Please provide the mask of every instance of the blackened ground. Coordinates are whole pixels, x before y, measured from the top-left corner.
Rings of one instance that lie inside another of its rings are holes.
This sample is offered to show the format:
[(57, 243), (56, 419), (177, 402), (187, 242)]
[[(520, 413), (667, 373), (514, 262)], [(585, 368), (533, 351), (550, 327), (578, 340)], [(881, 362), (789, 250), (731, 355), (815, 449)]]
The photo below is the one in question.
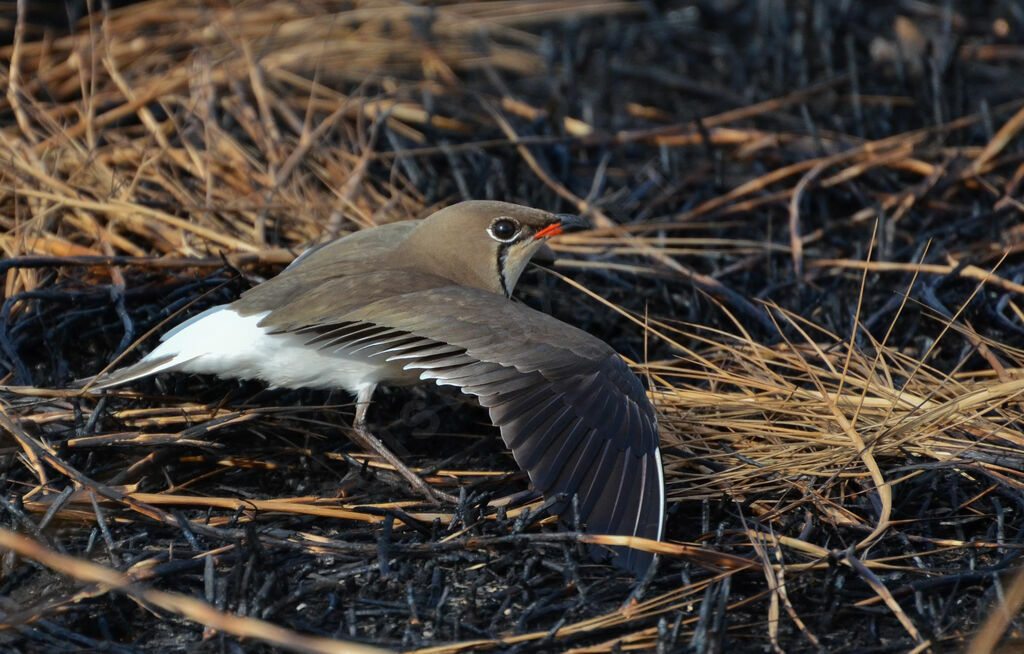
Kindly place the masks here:
[[(969, 298), (958, 318), (1008, 354), (1024, 348), (1018, 293), (990, 284), (972, 297), (978, 281), (953, 272), (919, 279), (900, 308), (913, 273), (868, 273), (833, 266), (793, 270), (789, 197), (770, 199), (794, 183), (768, 183), (747, 212), (690, 212), (750, 180), (805, 159), (970, 116), (982, 116), (955, 129), (935, 129), (914, 147), (937, 171), (932, 179), (883, 165), (847, 180), (813, 181), (799, 206), (806, 260), (865, 259), (877, 221), (856, 213), (873, 206), (881, 216), (873, 260), (993, 267), (1009, 247), (998, 274), (1019, 284), (1024, 279), (1019, 206), (971, 177), (957, 148), (984, 147), (1024, 98), (1020, 60), (973, 57), (971, 47), (1002, 44), (1020, 49), (1024, 22), (1018, 3), (639, 2), (642, 10), (527, 27), (542, 38), (548, 69), (518, 76), (492, 68), (462, 74), (463, 93), (440, 94), (425, 87), (415, 99), (439, 114), (476, 125), (484, 111), (471, 94), (511, 95), (546, 111), (535, 119), (514, 118), (519, 137), (541, 137), (529, 150), (555, 179), (620, 222), (664, 223), (667, 235), (774, 244), (779, 248), (696, 245), (679, 260), (718, 283), (712, 287), (641, 254), (621, 253), (606, 243), (574, 256), (580, 262), (642, 265), (644, 273), (606, 266), (557, 269), (636, 315), (736, 333), (738, 321), (756, 343), (800, 341), (795, 327), (774, 324), (759, 302), (769, 301), (844, 337), (859, 314), (858, 346), (869, 350), (901, 309), (901, 325), (888, 344), (915, 357), (928, 350)], [(484, 517), (486, 501), (528, 489), (482, 411), (460, 395), (429, 388), (383, 390), (370, 413), (375, 430), (398, 443), (415, 466), (510, 473), (465, 481), (453, 524), (414, 518), (388, 501), (417, 497), (347, 459), (351, 399), (342, 393), (272, 391), (255, 384), (173, 375), (131, 384), (142, 397), (36, 398), (0, 390), (4, 411), (37, 417), (21, 426), (89, 478), (117, 488), (218, 498), (347, 497), (386, 518), (379, 524), (284, 512), (162, 506), (168, 514), (198, 527), (183, 530), (106, 504), (77, 503), (37, 530), (44, 513), (23, 495), (38, 483), (13, 440), (1, 442), (2, 522), (62, 551), (125, 571), (147, 560), (145, 583), (306, 633), (409, 649), (480, 639), (498, 651), (561, 651), (573, 647), (662, 647), (664, 651), (762, 651), (771, 645), (769, 586), (762, 568), (724, 576), (688, 558), (666, 558), (640, 594), (642, 599), (701, 583), (697, 610), (686, 608), (554, 638), (554, 629), (617, 610), (637, 583), (589, 559), (582, 545), (558, 540), (555, 525)], [(892, 567), (874, 573), (934, 648), (958, 650), (988, 614), (1008, 573), (1020, 567), (1024, 493), (1005, 477), (909, 455), (883, 461), (888, 479), (911, 475), (895, 498), (892, 530), (870, 550), (872, 559), (894, 558)], [(814, 568), (786, 573), (788, 599), (805, 628), (783, 616), (776, 637), (785, 651), (905, 652), (918, 644), (872, 587), (839, 557), (868, 534), (798, 491), (693, 497), (678, 481), (672, 485), (667, 537), (717, 551), (752, 557), (746, 529), (768, 523), (763, 506), (773, 506), (772, 532), (815, 539), (832, 553)], [(249, 283), (234, 271), (130, 272), (123, 291), (96, 283), (83, 267), (65, 266), (33, 294), (7, 299), (0, 329), (0, 377), (7, 383), (59, 389), (104, 367), (116, 353), (181, 307), (210, 291), (177, 319), (237, 296)], [(271, 651), (107, 592), (69, 601), (80, 586), (40, 565), (7, 556), (0, 581), (0, 610), (9, 615), (32, 609), (35, 617), (0, 633), (1, 645), (13, 651)], [(373, 160), (366, 174), (386, 181), (398, 168), (428, 205), (465, 197), (506, 199), (563, 212), (577, 209), (537, 179), (517, 151), (506, 144)], [(530, 271), (521, 284), (519, 299), (599, 336), (633, 361), (670, 359), (679, 353), (661, 340), (646, 341), (630, 321), (541, 271)], [(742, 126), (780, 137), (777, 143), (745, 153), (711, 144), (680, 149), (618, 134), (702, 119), (812, 89), (795, 101), (754, 113)], [(945, 337), (928, 361), (940, 371), (982, 371), (992, 364), (977, 341)], [(428, 147), (502, 138), (501, 130), (463, 135), (425, 127)], [(864, 485), (841, 508), (861, 518), (876, 514), (875, 495)], [(384, 126), (376, 148), (383, 152), (425, 147)], [(1019, 138), (1001, 153), (1001, 180), (1011, 179), (1022, 161)], [(676, 446), (665, 451), (678, 470), (715, 466)], [(175, 435), (175, 443), (113, 442), (118, 432)], [(599, 128), (589, 138), (567, 135), (562, 117), (578, 117)], [(919, 53), (897, 35), (906, 18), (926, 42)], [(217, 416), (188, 413), (196, 406), (212, 406), (244, 419), (222, 425)], [(919, 199), (905, 212), (884, 204), (901, 192)], [(513, 642), (516, 634), (550, 631), (551, 638)], [(1022, 457), (1010, 449), (1001, 464), (1019, 471)], [(58, 475), (50, 499), (73, 484)]]

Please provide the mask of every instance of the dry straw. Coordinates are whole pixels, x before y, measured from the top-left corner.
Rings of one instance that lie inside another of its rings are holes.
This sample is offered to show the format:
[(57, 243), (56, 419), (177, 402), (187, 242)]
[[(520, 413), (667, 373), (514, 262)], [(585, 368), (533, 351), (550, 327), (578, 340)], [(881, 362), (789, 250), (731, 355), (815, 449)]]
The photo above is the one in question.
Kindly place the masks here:
[[(188, 3), (153, 0), (84, 18), (73, 35), (41, 39), (19, 20), (13, 45), (0, 50), (5, 125), (0, 129), (0, 248), (8, 261), (33, 256), (3, 270), (6, 299), (54, 284), (53, 272), (123, 288), (126, 270), (190, 275), (226, 261), (246, 269), (288, 261), (299, 248), (362, 227), (423, 215), (432, 209), (417, 189), (415, 170), (397, 159), (446, 151), (429, 136), (437, 129), (461, 136), (471, 148), (514, 147), (541, 184), (594, 219), (599, 230), (563, 239), (561, 251), (610, 255), (563, 265), (636, 274), (704, 291), (733, 326), (727, 330), (637, 315), (608, 302), (627, 319), (635, 337), (672, 356), (635, 363), (659, 411), (671, 501), (686, 515), (704, 499), (736, 502), (752, 521), (722, 545), (631, 540), (631, 545), (694, 562), (715, 574), (557, 628), (466, 640), (421, 651), (451, 652), (595, 635), (579, 652), (650, 648), (660, 636), (651, 616), (666, 616), (678, 632), (699, 638), (708, 621), (700, 606), (720, 601), (726, 611), (762, 606), (764, 623), (744, 625), (778, 645), (780, 620), (789, 620), (811, 645), (821, 644), (791, 600), (804, 574), (838, 565), (853, 571), (875, 594), (861, 605), (884, 607), (922, 650), (930, 643), (887, 585), (884, 572), (920, 570), (883, 544), (904, 539), (932, 552), (1005, 547), (1007, 543), (928, 538), (893, 520), (893, 498), (915, 477), (941, 466), (989, 485), (960, 509), (1001, 488), (1024, 490), (1020, 417), (1024, 399), (1023, 354), (975, 329), (959, 315), (930, 315), (939, 336), (921, 350), (893, 346), (914, 284), (929, 276), (951, 275), (971, 283), (975, 293), (996, 288), (1021, 318), (1021, 284), (1000, 276), (998, 250), (982, 268), (951, 257), (947, 264), (820, 258), (808, 254), (822, 233), (804, 228), (800, 199), (810, 189), (843, 185), (879, 169), (908, 173), (921, 181), (850, 217), (851, 225), (871, 221), (880, 208), (895, 222), (941, 180), (978, 188), (977, 176), (1006, 165), (1004, 150), (1023, 124), (1024, 102), (992, 108), (1002, 127), (985, 147), (959, 151), (972, 161), (960, 174), (948, 171), (942, 151), (920, 149), (922, 142), (982, 121), (976, 114), (933, 128), (870, 141), (824, 132), (817, 137), (844, 149), (776, 168), (668, 220), (622, 226), (546, 172), (514, 127), (516, 118), (534, 120), (545, 111), (514, 97), (482, 97), (459, 80), (475, 71), (524, 74), (544, 66), (532, 26), (569, 17), (612, 16), (640, 9), (625, 1), (439, 3), (430, 9), (403, 2), (367, 2), (342, 10), (333, 2)], [(301, 651), (369, 651), (309, 637), (145, 586), (144, 561), (125, 574), (55, 551), (45, 526), (56, 520), (89, 526), (145, 520), (201, 533), (275, 516), (311, 516), (378, 526), (391, 514), (390, 530), (407, 524), (457, 523), (457, 515), (407, 502), (367, 503), (312, 496), (248, 498), (191, 494), (188, 485), (144, 493), (130, 480), (153, 459), (138, 446), (187, 445), (202, 448), (223, 470), (272, 470), (283, 463), (221, 450), (217, 431), (251, 423), (271, 430), (287, 407), (232, 408), (134, 396), (133, 408), (114, 408), (107, 417), (123, 429), (69, 439), (57, 450), (39, 435), (52, 425), (74, 425), (80, 401), (73, 390), (5, 386), (0, 391), (2, 441), (37, 482), (20, 490), (28, 537), (0, 530), (0, 545), (79, 582), (82, 592), (7, 615), (4, 627), (30, 623), (82, 598), (114, 591), (214, 629)], [(865, 282), (870, 274), (913, 273), (884, 338), (875, 339), (859, 320), (843, 334), (768, 302), (730, 297), (717, 279), (684, 263), (697, 252), (752, 258), (783, 253), (797, 272), (845, 274)], [(611, 134), (568, 115), (565, 132), (580, 143), (642, 143), (667, 148), (726, 146), (742, 157), (766, 148), (800, 147), (806, 136), (748, 128), (743, 121), (805, 102), (839, 81), (687, 124)], [(789, 205), (789, 244), (703, 237), (699, 233), (771, 202)], [(312, 553), (354, 553), (372, 558), (375, 544), (345, 542), (282, 526), (266, 541)], [(972, 344), (991, 365), (987, 370), (945, 370), (932, 356), (938, 345), (954, 338)], [(93, 448), (121, 452), (122, 470), (102, 483), (71, 466), (67, 455)], [(809, 515), (857, 536), (845, 544), (816, 539), (820, 532), (792, 535), (793, 520)], [(434, 468), (427, 481), (453, 489), (501, 471)], [(513, 542), (455, 533), (449, 541), (421, 547), (490, 551)], [(618, 544), (623, 538), (535, 533), (536, 540)], [(998, 604), (979, 639), (994, 643), (1008, 623)], [(729, 579), (761, 576), (760, 591), (730, 598)], [(424, 96), (452, 97), (468, 108), (449, 115), (423, 103)], [(749, 335), (751, 319), (776, 330), (774, 345)], [(417, 145), (397, 154), (383, 140), (387, 130)], [(182, 507), (207, 509), (208, 519), (183, 525)], [(31, 302), (9, 305), (10, 322), (31, 313)], [(1005, 600), (1017, 610), (1023, 585), (1018, 579)], [(54, 257), (95, 266), (55, 268)], [(357, 454), (356, 461), (386, 472), (386, 465)], [(635, 115), (659, 116), (657, 109), (633, 104)], [(504, 137), (475, 143), (472, 134), (485, 131)], [(57, 493), (53, 482), (68, 479), (70, 492)], [(1021, 174), (1007, 181), (1006, 203)]]

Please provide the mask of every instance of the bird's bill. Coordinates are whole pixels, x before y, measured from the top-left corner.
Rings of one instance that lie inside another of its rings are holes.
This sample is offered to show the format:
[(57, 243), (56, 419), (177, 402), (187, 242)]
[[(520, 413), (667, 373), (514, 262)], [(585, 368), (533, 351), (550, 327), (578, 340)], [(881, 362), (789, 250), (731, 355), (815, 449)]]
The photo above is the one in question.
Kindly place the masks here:
[(580, 216), (573, 214), (559, 214), (554, 217), (559, 221), (546, 226), (540, 230), (534, 235), (534, 239), (539, 239), (553, 236), (561, 234), (566, 231), (573, 231), (590, 228), (590, 224)]

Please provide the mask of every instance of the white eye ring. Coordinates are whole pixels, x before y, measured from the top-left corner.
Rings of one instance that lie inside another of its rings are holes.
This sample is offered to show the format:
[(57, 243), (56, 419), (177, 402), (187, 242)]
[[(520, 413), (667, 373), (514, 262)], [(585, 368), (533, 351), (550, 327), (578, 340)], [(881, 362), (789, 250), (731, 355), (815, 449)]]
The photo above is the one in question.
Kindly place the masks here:
[(508, 243), (516, 239), (520, 232), (521, 228), (519, 222), (512, 218), (503, 216), (495, 219), (487, 229), (487, 231), (491, 238), (499, 242)]

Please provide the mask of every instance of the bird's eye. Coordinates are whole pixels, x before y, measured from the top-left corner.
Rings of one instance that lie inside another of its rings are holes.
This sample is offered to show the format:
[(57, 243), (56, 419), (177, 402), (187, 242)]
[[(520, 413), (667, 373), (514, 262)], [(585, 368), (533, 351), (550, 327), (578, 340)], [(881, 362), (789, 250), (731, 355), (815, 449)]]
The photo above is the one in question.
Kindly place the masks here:
[(491, 225), (488, 230), (491, 236), (496, 240), (502, 242), (508, 242), (514, 239), (519, 232), (520, 226), (518, 222), (510, 218), (504, 217), (495, 220)]

